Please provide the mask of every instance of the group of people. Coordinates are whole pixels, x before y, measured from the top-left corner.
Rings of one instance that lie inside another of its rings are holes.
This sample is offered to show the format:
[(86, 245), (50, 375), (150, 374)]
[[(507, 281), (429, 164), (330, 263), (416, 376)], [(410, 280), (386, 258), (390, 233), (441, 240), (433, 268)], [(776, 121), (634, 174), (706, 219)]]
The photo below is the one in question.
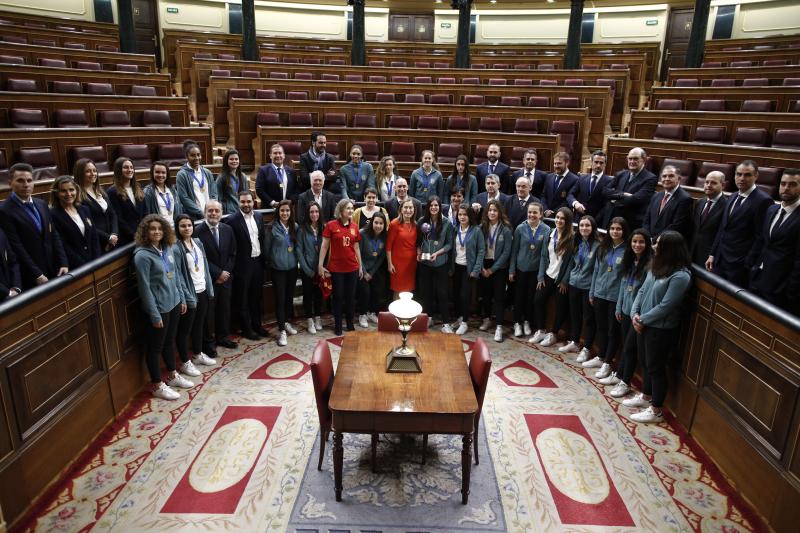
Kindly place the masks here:
[[(440, 319), (444, 333), (467, 333), (476, 292), (481, 331), (494, 330), (495, 341), (503, 341), (505, 309), (513, 307), (513, 335), (545, 347), (556, 344), (558, 331), (569, 321), (568, 340), (558, 351), (577, 352), (577, 363), (597, 370), (595, 376), (618, 397), (626, 395), (638, 360), (646, 370), (643, 391), (624, 402), (647, 408), (633, 418), (645, 422), (660, 420), (666, 385), (666, 361), (675, 340), (691, 260), (797, 314), (800, 216), (794, 213), (800, 200), (800, 170), (784, 170), (778, 205), (757, 187), (758, 167), (752, 160), (739, 163), (734, 177), (738, 194), (724, 197), (725, 175), (712, 171), (704, 181), (705, 199), (694, 207), (675, 166), (661, 168), (662, 191), (655, 193), (659, 178), (645, 168), (647, 155), (637, 147), (627, 155), (627, 169), (612, 176), (605, 173), (606, 154), (592, 153), (590, 172), (581, 176), (570, 171), (570, 154), (556, 153), (551, 174), (536, 169), (537, 153), (529, 149), (515, 174), (499, 160), (500, 146), (492, 145), (472, 176), (466, 156), (457, 157), (452, 174), (444, 178), (431, 151), (422, 152), (420, 166), (405, 180), (389, 155), (374, 170), (358, 145), (350, 147), (351, 161), (337, 170), (323, 132), (314, 132), (310, 150), (301, 156), (299, 173), (286, 163), (281, 144), (271, 146), (269, 163), (259, 168), (253, 192), (234, 149), (225, 153), (221, 172), (216, 177), (202, 165), (202, 152), (195, 142), (185, 142), (186, 162), (172, 182), (167, 165), (156, 161), (150, 169), (150, 183), (141, 189), (131, 160), (122, 157), (114, 162), (114, 184), (105, 192), (98, 182), (95, 164), (79, 159), (72, 174), (54, 180), (49, 207), (33, 196), (32, 168), (19, 164), (10, 169), (12, 196), (0, 206), (0, 288), (3, 299), (63, 274), (123, 244), (135, 241), (134, 259), (143, 309), (148, 317), (147, 360), (155, 396), (177, 399), (176, 388), (191, 387), (198, 365), (213, 365), (217, 346), (236, 347), (230, 336), (230, 315), (236, 313), (243, 337), (257, 339), (269, 335), (261, 324), (264, 270), (271, 272), (279, 345), (285, 346), (294, 329), (293, 296), (298, 277), (302, 280), (303, 308), (309, 334), (322, 330), (323, 293), (330, 289), (335, 334), (374, 322), (393, 292), (415, 291), (432, 323)], [(274, 221), (266, 228), (255, 201), (275, 210)], [(162, 381), (159, 359), (163, 358), (170, 376)], [(547, 319), (550, 298), (555, 299), (555, 314)], [(617, 366), (613, 360), (620, 347), (622, 356)], [(552, 229), (542, 220), (553, 217)]]

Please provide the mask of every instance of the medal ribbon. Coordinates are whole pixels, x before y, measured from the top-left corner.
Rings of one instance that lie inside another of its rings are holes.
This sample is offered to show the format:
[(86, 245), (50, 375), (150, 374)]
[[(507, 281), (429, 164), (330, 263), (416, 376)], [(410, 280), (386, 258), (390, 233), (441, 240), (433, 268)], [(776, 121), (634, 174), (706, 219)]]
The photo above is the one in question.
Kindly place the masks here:
[(607, 255), (606, 261), (609, 271), (613, 268), (613, 265), (618, 255), (618, 251), (623, 249), (621, 245), (620, 245), (610, 251)]
[(161, 198), (164, 203), (166, 209), (168, 213), (172, 213), (172, 203), (170, 194), (168, 189), (163, 195), (157, 188), (156, 190), (157, 192)]
[(474, 228), (473, 226), (470, 226), (465, 235), (459, 228), (458, 234), (458, 238), (460, 246), (463, 247), (465, 246), (465, 241), (469, 240), (469, 238)]
[(205, 176), (201, 168), (200, 170), (200, 174), (202, 179), (200, 180), (197, 179), (197, 173), (193, 171), (193, 180), (198, 186), (201, 190), (205, 190)]

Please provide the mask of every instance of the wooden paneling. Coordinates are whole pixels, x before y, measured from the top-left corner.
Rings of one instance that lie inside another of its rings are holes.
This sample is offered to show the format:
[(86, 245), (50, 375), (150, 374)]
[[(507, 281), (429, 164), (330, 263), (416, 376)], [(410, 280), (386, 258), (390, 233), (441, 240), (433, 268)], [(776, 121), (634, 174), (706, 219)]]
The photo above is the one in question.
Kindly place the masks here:
[(800, 44), (800, 36), (796, 35), (777, 35), (768, 37), (756, 38), (724, 39), (710, 40), (705, 41), (705, 48), (706, 52), (717, 51), (724, 51), (729, 48), (739, 48), (743, 50), (751, 50), (756, 46), (772, 46), (778, 48), (786, 48), (791, 46)]
[(789, 112), (793, 102), (800, 100), (800, 87), (771, 87), (654, 87), (650, 99), (650, 108), (655, 109), (657, 101), (663, 99), (680, 99), (683, 103), (683, 109), (689, 111), (696, 110), (700, 100), (725, 100), (726, 111), (732, 112), (739, 111), (743, 102), (747, 100), (771, 100), (774, 112)]
[(767, 60), (785, 60), (791, 65), (796, 65), (800, 64), (800, 48), (781, 48), (769, 50), (741, 50), (735, 51), (707, 50), (704, 55), (703, 62), (721, 62), (726, 65), (733, 61), (750, 61), (756, 65), (761, 64)]
[(92, 34), (101, 34), (118, 41), (119, 37), (119, 30), (117, 24), (60, 17), (56, 17), (32, 14), (28, 13), (19, 13), (7, 11), (0, 12), (0, 20), (4, 20), (17, 25), (23, 25), (32, 28), (42, 28), (59, 29), (74, 28), (70, 31)]
[(23, 57), (27, 65), (36, 65), (39, 58), (47, 58), (65, 60), (68, 67), (74, 67), (76, 62), (81, 61), (95, 62), (100, 63), (103, 69), (112, 72), (116, 71), (116, 65), (123, 64), (130, 64), (137, 65), (140, 72), (156, 72), (155, 59), (153, 55), (131, 54), (116, 52), (106, 52), (94, 50), (84, 50), (12, 43), (3, 42), (3, 54)]
[(758, 66), (754, 67), (715, 67), (693, 68), (673, 68), (669, 69), (666, 85), (675, 85), (675, 80), (682, 79), (698, 79), (701, 86), (710, 86), (713, 79), (732, 79), (737, 80), (737, 85), (741, 86), (742, 80), (752, 78), (767, 78), (770, 86), (780, 86), (785, 78), (797, 77), (798, 66)]
[(53, 81), (77, 81), (82, 84), (91, 83), (111, 83), (115, 95), (130, 95), (132, 86), (137, 85), (154, 87), (158, 96), (164, 97), (172, 95), (169, 74), (139, 72), (137, 73), (80, 70), (68, 68), (45, 67), (30, 65), (0, 64), (0, 85), (5, 89), (8, 79), (32, 79), (36, 81), (40, 92), (50, 92)]
[[(4, 35), (19, 37), (27, 39), (41, 39), (55, 41), (57, 47), (61, 47), (68, 43), (79, 43), (84, 45), (87, 51), (96, 51), (99, 46), (110, 46), (119, 47), (119, 37), (103, 33), (93, 33), (63, 30), (52, 28), (29, 28), (19, 25), (2, 25), (2, 31)], [(4, 48), (7, 43), (3, 42)]]

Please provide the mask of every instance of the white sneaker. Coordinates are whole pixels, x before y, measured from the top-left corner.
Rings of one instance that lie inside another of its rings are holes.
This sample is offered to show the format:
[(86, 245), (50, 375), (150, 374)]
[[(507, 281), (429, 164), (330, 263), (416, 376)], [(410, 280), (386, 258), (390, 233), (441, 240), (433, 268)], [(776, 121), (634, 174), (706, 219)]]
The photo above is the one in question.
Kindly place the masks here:
[(180, 394), (168, 386), (162, 381), (153, 389), (152, 393), (154, 397), (166, 400), (176, 400), (180, 398)]
[(622, 397), (626, 395), (630, 392), (630, 388), (624, 381), (619, 381), (613, 389), (609, 392), (610, 396), (617, 398)]
[(318, 332), (322, 331), (323, 327), (321, 317), (317, 315), (314, 319), (315, 324), (315, 328)]
[(216, 361), (203, 352), (199, 352), (201, 353), (194, 355), (193, 362), (201, 365), (208, 366), (212, 366), (216, 365)]
[(529, 321), (524, 321), (523, 328), (523, 332), (525, 336), (529, 336), (533, 333), (532, 332)]
[(532, 344), (536, 344), (538, 343), (545, 338), (546, 334), (546, 330), (537, 330), (535, 334), (531, 337), (527, 341)]
[(481, 325), (479, 326), (479, 330), (483, 331), (487, 331), (490, 329), (491, 325), (491, 319), (489, 318), (484, 318), (482, 321)]
[(360, 327), (365, 328), (365, 329), (369, 327), (368, 319), (366, 314), (363, 314), (359, 316), (359, 318), (358, 323)]
[(538, 344), (543, 347), (548, 347), (554, 344), (557, 340), (556, 335), (553, 333), (547, 333), (543, 340)]
[(192, 377), (196, 377), (201, 375), (201, 373), (190, 360), (181, 365), (179, 372), (185, 375)]
[(626, 399), (622, 401), (623, 405), (630, 407), (645, 408), (650, 406), (650, 401), (644, 398), (644, 393), (639, 393), (631, 397)]
[(292, 335), (296, 335), (298, 332), (293, 326), (290, 322), (286, 322), (285, 325), (285, 329), (288, 334)]
[(309, 318), (307, 321), (307, 329), (308, 333), (313, 335), (317, 333), (316, 326), (313, 318)]
[(576, 359), (577, 364), (578, 363), (583, 363), (587, 361), (590, 357), (590, 352), (588, 347), (583, 347), (580, 351)]
[(376, 324), (378, 323), (378, 318), (376, 313), (370, 312), (371, 313), (367, 313), (367, 316), (368, 320)]
[(566, 345), (559, 347), (558, 350), (561, 353), (577, 352), (579, 347), (578, 346), (574, 341), (569, 341)]
[(194, 383), (187, 379), (183, 377), (180, 373), (176, 373), (174, 377), (166, 384), (171, 387), (175, 387), (187, 389), (194, 387)]
[(601, 379), (606, 378), (610, 375), (611, 371), (611, 366), (607, 363), (603, 363), (599, 370), (595, 373), (595, 378)]
[(603, 365), (603, 361), (597, 356), (595, 357), (582, 363), (582, 367), (587, 368), (597, 368), (602, 366)]
[(458, 317), (452, 324), (451, 322), (451, 327), (455, 329), (459, 327), (462, 323), (463, 321), (463, 317)]
[(603, 385), (616, 385), (621, 382), (617, 376), (616, 372), (612, 372), (607, 376), (603, 378), (599, 379), (599, 383)]
[(502, 342), (503, 340), (503, 326), (499, 325), (496, 328), (494, 336), (494, 341), (497, 342)]
[(460, 336), (465, 334), (468, 330), (468, 326), (466, 322), (462, 321), (459, 325), (456, 331), (456, 334)]
[(514, 326), (514, 336), (517, 337), (521, 337), (523, 333), (522, 328), (522, 327), (519, 323), (515, 323)]
[(454, 333), (454, 331), (450, 324), (444, 324), (442, 327), (441, 331), (444, 333), (450, 334)]
[(288, 344), (286, 331), (282, 330), (281, 332), (280, 330), (279, 336), (277, 342), (278, 346), (285, 346)]
[(635, 421), (641, 423), (660, 423), (664, 421), (663, 414), (659, 412), (657, 413), (654, 408), (651, 406), (641, 411), (631, 415), (630, 418)]

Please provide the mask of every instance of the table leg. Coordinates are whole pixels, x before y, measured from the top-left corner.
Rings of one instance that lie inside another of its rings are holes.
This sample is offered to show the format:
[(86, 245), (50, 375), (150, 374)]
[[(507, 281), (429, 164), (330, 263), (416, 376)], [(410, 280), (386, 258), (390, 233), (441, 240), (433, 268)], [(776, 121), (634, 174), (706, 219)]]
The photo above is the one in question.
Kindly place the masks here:
[(466, 505), (468, 502), (471, 468), (471, 448), (473, 436), (473, 433), (463, 434), (462, 441), (463, 445), (462, 450), (462, 504)]
[(335, 489), (335, 495), (336, 501), (341, 501), (342, 497), (343, 458), (343, 433), (335, 430), (333, 440), (333, 457), (334, 467)]

